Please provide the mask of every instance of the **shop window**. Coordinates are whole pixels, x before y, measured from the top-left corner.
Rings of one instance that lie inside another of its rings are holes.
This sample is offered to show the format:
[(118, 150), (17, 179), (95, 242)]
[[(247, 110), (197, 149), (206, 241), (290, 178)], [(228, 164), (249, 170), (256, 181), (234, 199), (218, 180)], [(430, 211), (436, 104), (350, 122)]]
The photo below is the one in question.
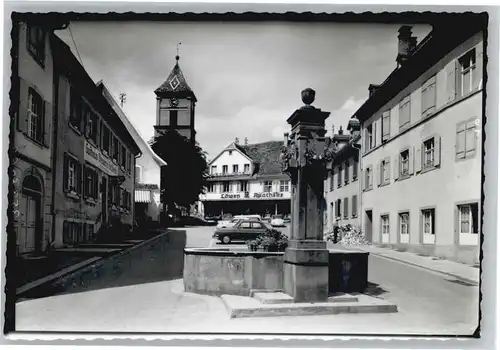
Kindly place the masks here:
[(27, 25), (27, 49), (37, 63), (44, 67), (45, 59), (45, 51), (46, 47), (45, 38), (45, 31), (41, 28), (37, 26), (31, 25)]

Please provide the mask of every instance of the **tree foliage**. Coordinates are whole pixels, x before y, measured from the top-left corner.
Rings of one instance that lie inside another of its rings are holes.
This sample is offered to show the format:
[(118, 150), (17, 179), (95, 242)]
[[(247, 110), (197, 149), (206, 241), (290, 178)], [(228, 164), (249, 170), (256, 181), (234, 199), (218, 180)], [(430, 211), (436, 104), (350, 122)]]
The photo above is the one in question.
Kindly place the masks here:
[(204, 193), (207, 184), (208, 174), (208, 169), (206, 155), (198, 143), (193, 143), (174, 130), (170, 130), (153, 138), (150, 143), (154, 152), (167, 163), (162, 172), (162, 203), (169, 205), (174, 203), (180, 206), (187, 207), (197, 201), (199, 194)]

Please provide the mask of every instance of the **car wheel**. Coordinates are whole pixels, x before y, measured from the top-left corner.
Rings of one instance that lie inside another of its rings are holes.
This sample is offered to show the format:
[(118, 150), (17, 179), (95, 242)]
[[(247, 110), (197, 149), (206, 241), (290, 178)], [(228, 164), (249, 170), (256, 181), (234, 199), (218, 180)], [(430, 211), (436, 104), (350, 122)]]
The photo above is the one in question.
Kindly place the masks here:
[(228, 244), (232, 241), (231, 240), (229, 236), (224, 236), (222, 239), (222, 243), (227, 244)]

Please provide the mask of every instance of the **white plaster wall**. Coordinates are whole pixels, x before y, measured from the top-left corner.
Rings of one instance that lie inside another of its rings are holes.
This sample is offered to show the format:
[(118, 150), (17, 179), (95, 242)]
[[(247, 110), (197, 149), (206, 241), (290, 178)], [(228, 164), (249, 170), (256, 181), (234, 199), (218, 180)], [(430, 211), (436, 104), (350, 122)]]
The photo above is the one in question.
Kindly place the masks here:
[(247, 164), (250, 166), (250, 172), (252, 168), (251, 164), (252, 164), (251, 160), (249, 159), (236, 149), (231, 150), (224, 150), (222, 154), (221, 154), (211, 163), (209, 167), (209, 171), (211, 172), (212, 166), (216, 166), (216, 173), (222, 173), (223, 165), (228, 165), (228, 174), (233, 174), (233, 165), (238, 165), (238, 172), (244, 172), (244, 165)]

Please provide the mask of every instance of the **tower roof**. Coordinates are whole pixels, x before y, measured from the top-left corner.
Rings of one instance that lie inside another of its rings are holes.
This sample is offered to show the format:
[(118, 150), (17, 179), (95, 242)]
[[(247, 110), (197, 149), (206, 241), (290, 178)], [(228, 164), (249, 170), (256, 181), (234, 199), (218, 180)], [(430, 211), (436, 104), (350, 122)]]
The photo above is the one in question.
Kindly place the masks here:
[(196, 103), (196, 98), (192, 90), (187, 83), (185, 78), (179, 65), (179, 56), (176, 56), (176, 63), (165, 82), (161, 85), (155, 90), (155, 95), (163, 97), (192, 97)]

